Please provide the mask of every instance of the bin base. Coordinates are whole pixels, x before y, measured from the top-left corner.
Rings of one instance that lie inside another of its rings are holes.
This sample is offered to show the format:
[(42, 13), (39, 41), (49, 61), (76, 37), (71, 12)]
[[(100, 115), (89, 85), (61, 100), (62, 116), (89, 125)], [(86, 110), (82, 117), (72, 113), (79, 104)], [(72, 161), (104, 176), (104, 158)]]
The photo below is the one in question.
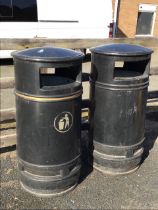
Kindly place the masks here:
[(132, 173), (133, 173), (141, 166), (138, 166), (130, 170), (126, 171), (118, 171), (114, 169), (110, 168), (103, 167), (95, 163), (94, 162), (93, 168), (102, 173), (106, 175), (106, 174), (109, 175), (115, 176), (116, 175), (124, 175)]
[(32, 176), (26, 176), (26, 174), (20, 174), (20, 183), (23, 189), (30, 193), (40, 197), (58, 196), (63, 194), (67, 193), (72, 190), (77, 186), (79, 177), (80, 174), (79, 173), (75, 174), (71, 177), (67, 177), (62, 179), (56, 180), (55, 181), (54, 177), (39, 177), (30, 175)]
[(55, 196), (64, 194), (70, 191), (75, 188), (78, 183), (79, 178), (80, 174), (80, 170), (81, 166), (79, 157), (76, 157), (76, 159), (61, 165), (46, 165), (48, 166), (30, 164), (30, 163), (24, 161), (19, 158), (18, 161), (19, 177), (21, 186), (27, 191), (38, 196)]
[(99, 150), (99, 152), (95, 150), (93, 152), (93, 158), (94, 156), (93, 163), (93, 167), (97, 170), (105, 174), (114, 175), (120, 175), (132, 173), (136, 171), (139, 167), (142, 159), (143, 149), (144, 148), (139, 148), (134, 154), (129, 157), (124, 156), (120, 154), (118, 155), (101, 153)]
[(77, 183), (70, 187), (62, 191), (48, 190), (39, 190), (33, 189), (27, 186), (21, 182), (20, 183), (21, 187), (26, 191), (38, 197), (47, 197), (60, 196), (65, 194), (73, 190), (77, 185)]

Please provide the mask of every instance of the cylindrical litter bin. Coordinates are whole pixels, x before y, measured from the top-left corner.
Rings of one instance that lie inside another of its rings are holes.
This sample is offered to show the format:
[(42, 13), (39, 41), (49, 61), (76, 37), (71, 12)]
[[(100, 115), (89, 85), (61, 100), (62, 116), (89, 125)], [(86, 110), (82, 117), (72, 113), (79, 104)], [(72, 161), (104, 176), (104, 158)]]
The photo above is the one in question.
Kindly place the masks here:
[(100, 171), (111, 174), (122, 174), (131, 172), (135, 170), (139, 167), (142, 158), (143, 152), (144, 130), (146, 101), (147, 99), (147, 89), (149, 81), (149, 68), (152, 50), (145, 48), (141, 46), (125, 44), (110, 44), (108, 45), (99, 46), (91, 49), (92, 55), (91, 74), (90, 78), (91, 88), (90, 94), (91, 106), (90, 121), (91, 125), (90, 131), (90, 135), (93, 141), (94, 149), (93, 153), (94, 167)]
[(17, 136), (17, 148), (18, 166), (21, 184), (25, 190), (38, 195), (51, 195), (64, 193), (74, 188), (77, 184), (80, 173), (80, 169), (81, 165), (80, 160), (80, 140), (81, 130), (80, 126), (81, 122), (81, 98), (82, 92), (81, 73), (81, 69), (83, 54), (75, 51), (61, 48), (33, 48), (13, 53), (15, 69), (15, 84), (16, 106)]

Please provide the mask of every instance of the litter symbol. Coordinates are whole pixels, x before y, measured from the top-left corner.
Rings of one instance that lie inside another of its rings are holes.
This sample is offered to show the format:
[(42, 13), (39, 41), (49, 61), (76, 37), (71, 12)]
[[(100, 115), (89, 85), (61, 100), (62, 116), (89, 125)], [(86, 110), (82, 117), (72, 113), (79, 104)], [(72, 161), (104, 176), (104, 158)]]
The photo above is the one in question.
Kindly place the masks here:
[(73, 118), (71, 113), (69, 112), (63, 112), (61, 113), (55, 117), (54, 124), (55, 129), (59, 132), (65, 132), (69, 131), (72, 126), (73, 122)]

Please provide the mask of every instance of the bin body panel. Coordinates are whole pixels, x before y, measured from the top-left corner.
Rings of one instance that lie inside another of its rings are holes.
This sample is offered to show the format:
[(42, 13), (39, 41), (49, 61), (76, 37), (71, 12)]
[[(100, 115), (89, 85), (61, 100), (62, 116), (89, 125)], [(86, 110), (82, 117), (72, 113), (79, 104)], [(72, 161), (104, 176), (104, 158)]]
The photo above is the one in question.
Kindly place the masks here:
[[(44, 102), (30, 101), (17, 97), (17, 110), (18, 108), (17, 116), (17, 120), (18, 140), (17, 144), (18, 148), (18, 156), (25, 161), (34, 164), (45, 165), (58, 165), (63, 164), (63, 159), (65, 163), (73, 160), (80, 156), (80, 129), (81, 117), (80, 112), (81, 106), (80, 108), (81, 101), (80, 97), (72, 100), (55, 102)], [(54, 125), (55, 117), (63, 113), (71, 113), (73, 120), (71, 128), (66, 132), (60, 132), (55, 129)]]
[(139, 166), (141, 162), (144, 149), (143, 146), (145, 130), (145, 114), (147, 98), (147, 91), (149, 80), (150, 61), (152, 50), (139, 46), (124, 44), (111, 44), (90, 49), (92, 53), (90, 83), (90, 99), (91, 103), (90, 114), (90, 136), (93, 153), (94, 167), (104, 173), (112, 174), (116, 175), (129, 173), (135, 171)]
[(94, 141), (96, 141), (106, 145), (121, 146), (128, 146), (133, 145), (138, 143), (144, 139), (144, 129), (145, 115), (146, 103), (147, 89), (139, 90), (127, 90), (123, 91), (117, 90), (107, 90), (99, 87), (95, 87), (95, 97), (94, 128), (94, 132), (93, 137)]

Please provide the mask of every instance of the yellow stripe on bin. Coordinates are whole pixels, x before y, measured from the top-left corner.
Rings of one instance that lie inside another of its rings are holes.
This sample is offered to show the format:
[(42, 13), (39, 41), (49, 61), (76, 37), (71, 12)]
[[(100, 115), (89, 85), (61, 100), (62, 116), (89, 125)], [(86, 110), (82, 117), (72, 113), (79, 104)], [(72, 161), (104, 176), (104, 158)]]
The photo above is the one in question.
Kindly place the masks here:
[(77, 91), (74, 95), (70, 96), (63, 97), (57, 98), (40, 97), (36, 97), (27, 95), (24, 95), (20, 93), (15, 92), (15, 95), (21, 98), (32, 101), (46, 102), (57, 101), (62, 101), (74, 99), (80, 96), (81, 96), (82, 92), (80, 90), (78, 93)]

